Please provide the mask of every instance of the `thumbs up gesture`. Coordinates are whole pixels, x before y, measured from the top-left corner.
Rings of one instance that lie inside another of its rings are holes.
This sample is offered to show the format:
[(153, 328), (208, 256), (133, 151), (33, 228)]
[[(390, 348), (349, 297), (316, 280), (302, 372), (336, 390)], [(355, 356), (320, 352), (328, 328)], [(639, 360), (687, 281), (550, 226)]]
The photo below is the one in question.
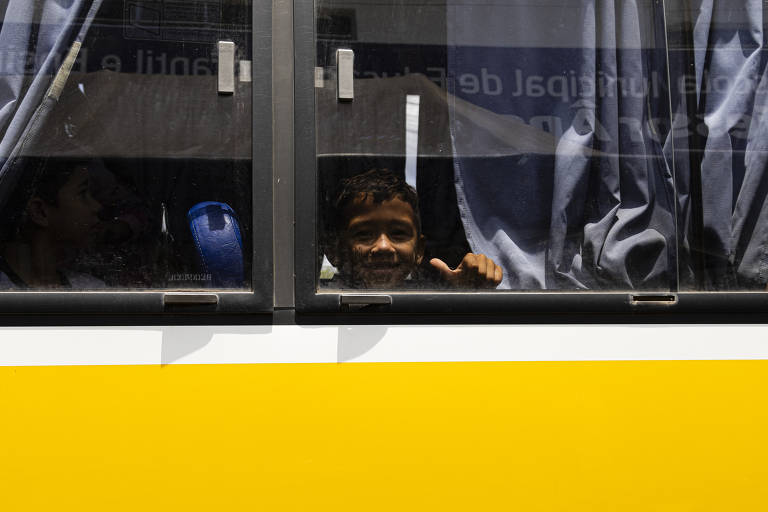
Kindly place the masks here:
[(430, 260), (430, 264), (437, 269), (440, 273), (441, 278), (454, 287), (459, 288), (495, 288), (501, 283), (503, 276), (503, 270), (491, 259), (482, 254), (477, 254), (467, 253), (461, 262), (455, 269), (451, 269), (444, 261), (434, 258)]

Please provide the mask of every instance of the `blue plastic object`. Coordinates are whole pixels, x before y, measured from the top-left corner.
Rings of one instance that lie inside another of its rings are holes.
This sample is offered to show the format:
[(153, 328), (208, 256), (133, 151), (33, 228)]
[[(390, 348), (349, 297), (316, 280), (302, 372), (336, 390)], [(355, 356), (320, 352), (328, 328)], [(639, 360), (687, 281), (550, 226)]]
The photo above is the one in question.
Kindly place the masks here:
[(208, 201), (196, 204), (188, 211), (187, 216), (191, 232), (197, 251), (202, 272), (209, 274), (212, 287), (219, 288), (239, 288), (244, 286), (244, 259), (242, 238), (239, 223), (233, 209), (225, 203)]

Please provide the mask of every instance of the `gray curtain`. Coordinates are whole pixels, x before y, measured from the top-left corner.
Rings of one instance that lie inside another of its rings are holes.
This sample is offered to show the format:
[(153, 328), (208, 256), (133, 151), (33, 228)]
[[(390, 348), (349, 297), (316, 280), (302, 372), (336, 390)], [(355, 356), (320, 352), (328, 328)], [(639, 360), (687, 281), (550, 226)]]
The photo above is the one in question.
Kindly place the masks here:
[(0, 204), (4, 203), (16, 184), (22, 169), (15, 165), (16, 159), (26, 145), (35, 144), (35, 138), (59, 95), (77, 58), (80, 46), (101, 4), (101, 0), (7, 0), (0, 4), (2, 23), (0, 30), (0, 137)]
[(691, 48), (688, 54), (672, 56), (672, 70), (680, 77), (676, 89), (676, 125), (683, 134), (675, 137), (678, 167), (683, 171), (678, 176), (678, 189), (688, 193), (681, 196), (681, 238), (691, 255), (680, 274), (693, 276), (686, 287), (707, 290), (765, 289), (768, 278), (768, 218), (766, 166), (768, 162), (768, 80), (765, 50), (764, 3), (759, 0), (677, 0), (668, 7), (673, 36), (681, 47)]
[[(524, 124), (553, 136), (550, 150), (511, 143), (491, 133), (481, 133), (464, 121), (456, 108), (451, 109), (451, 126), (454, 145), (456, 185), (462, 219), (473, 251), (486, 254), (502, 265), (506, 273), (501, 289), (627, 289), (666, 290), (676, 287), (676, 256), (675, 195), (672, 163), (664, 154), (670, 121), (663, 6), (638, 0), (526, 1), (511, 0), (500, 4), (465, 2), (448, 10), (448, 73), (455, 98), (480, 106), (511, 123)], [(479, 156), (476, 147), (494, 148)]]

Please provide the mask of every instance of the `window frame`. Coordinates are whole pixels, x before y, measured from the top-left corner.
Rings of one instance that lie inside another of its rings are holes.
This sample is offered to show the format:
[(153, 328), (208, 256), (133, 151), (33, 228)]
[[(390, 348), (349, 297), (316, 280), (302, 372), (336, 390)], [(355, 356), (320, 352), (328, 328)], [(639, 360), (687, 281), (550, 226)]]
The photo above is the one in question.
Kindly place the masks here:
[(591, 314), (584, 321), (634, 321), (640, 318), (677, 321), (717, 321), (724, 314), (735, 321), (766, 321), (768, 310), (768, 292), (751, 291), (707, 292), (671, 290), (667, 292), (618, 291), (604, 292), (541, 292), (537, 291), (445, 292), (319, 291), (317, 263), (318, 239), (318, 191), (314, 73), (316, 53), (315, 1), (295, 1), (294, 6), (294, 81), (295, 221), (295, 283), (296, 313), (321, 322), (323, 318), (354, 319), (419, 322), (419, 318), (452, 323), (457, 317), (464, 321), (520, 321), (508, 315), (518, 313), (541, 313), (550, 314), (541, 321), (548, 321), (572, 314)]
[[(41, 315), (38, 322), (45, 323), (44, 316), (63, 315), (74, 315), (81, 318), (88, 315), (97, 315), (103, 318), (113, 314), (123, 319), (125, 315), (149, 315), (166, 319), (178, 315), (208, 316), (212, 319), (237, 314), (271, 313), (273, 308), (273, 245), (272, 149), (273, 145), (272, 124), (272, 2), (268, 0), (252, 0), (252, 56), (254, 64), (252, 68), (252, 109), (251, 222), (254, 227), (252, 237), (253, 249), (251, 255), (244, 255), (251, 258), (251, 291), (243, 291), (220, 289), (188, 290), (158, 289), (124, 291), (119, 289), (100, 291), (0, 291), (0, 320)], [(167, 300), (180, 296), (190, 299), (189, 303), (177, 300)]]

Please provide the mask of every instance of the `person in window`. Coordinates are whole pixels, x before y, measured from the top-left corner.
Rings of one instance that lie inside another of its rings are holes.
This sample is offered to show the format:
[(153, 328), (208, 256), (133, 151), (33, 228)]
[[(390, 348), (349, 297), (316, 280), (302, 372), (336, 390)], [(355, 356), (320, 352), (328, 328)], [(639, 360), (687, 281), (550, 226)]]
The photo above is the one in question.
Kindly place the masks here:
[(501, 268), (484, 255), (467, 253), (456, 268), (452, 269), (442, 260), (433, 257), (427, 265), (422, 265), (424, 253), (425, 239), (421, 231), (418, 203), (416, 191), (399, 177), (387, 170), (373, 169), (362, 174), (343, 180), (331, 209), (325, 253), (340, 273), (328, 284), (351, 288), (385, 289), (416, 288), (424, 289), (433, 288), (494, 288), (500, 284), (503, 276)]
[[(124, 169), (115, 169), (99, 158), (93, 158), (88, 167), (92, 197), (103, 207), (98, 214), (101, 220), (97, 238), (91, 241), (78, 256), (75, 267), (71, 269), (95, 274), (104, 280), (109, 287), (132, 288), (140, 288), (151, 287), (156, 281), (152, 272), (154, 239), (150, 230), (151, 214), (152, 208), (133, 185), (132, 174)], [(86, 148), (86, 152), (95, 153)]]
[(89, 176), (89, 160), (74, 160), (58, 162), (45, 158), (27, 158), (22, 161), (28, 192), (16, 193), (16, 201), (5, 208), (3, 241), (0, 245), (0, 289), (51, 289), (60, 288), (83, 289), (97, 289), (106, 287), (102, 281), (88, 274), (72, 271), (71, 267), (79, 251), (94, 239), (101, 227), (98, 214), (102, 207), (91, 195)]

